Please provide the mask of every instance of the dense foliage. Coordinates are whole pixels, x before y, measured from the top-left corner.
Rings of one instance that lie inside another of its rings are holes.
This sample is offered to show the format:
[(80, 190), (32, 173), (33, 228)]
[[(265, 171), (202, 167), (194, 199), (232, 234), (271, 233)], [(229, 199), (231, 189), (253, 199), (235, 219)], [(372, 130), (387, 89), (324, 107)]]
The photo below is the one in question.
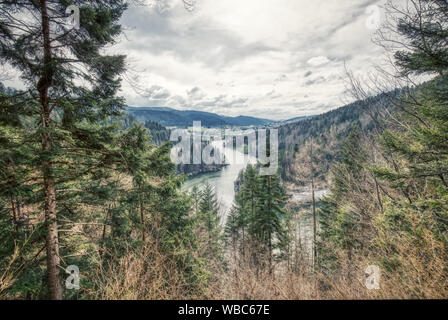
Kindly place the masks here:
[(279, 258), (284, 251), (287, 240), (287, 232), (285, 226), (285, 217), (286, 213), (284, 208), (287, 198), (278, 175), (259, 175), (257, 167), (249, 165), (246, 170), (242, 173), (240, 189), (236, 197), (235, 204), (228, 217), (225, 229), (227, 239), (233, 250), (238, 250), (243, 257), (249, 255), (254, 266), (259, 267), (266, 265), (272, 270), (275, 252)]
[[(421, 1), (418, 12), (410, 12), (398, 21), (398, 32), (409, 44), (409, 50), (395, 52), (396, 63), (402, 75), (417, 74), (434, 74), (434, 78), (407, 94), (402, 94), (396, 102), (398, 109), (392, 118), (384, 120), (384, 130), (379, 130), (380, 134), (373, 139), (356, 128), (352, 130), (342, 149), (342, 158), (332, 169), (333, 182), (330, 196), (324, 200), (321, 215), (321, 229), (319, 246), (319, 264), (321, 271), (331, 278), (344, 277), (353, 280), (353, 270), (367, 263), (380, 265), (386, 279), (394, 283), (390, 295), (401, 295), (407, 297), (445, 297), (448, 286), (448, 271), (446, 262), (448, 258), (448, 185), (446, 181), (448, 164), (448, 98), (448, 80), (445, 60), (448, 50), (446, 39), (446, 1)], [(423, 19), (424, 23), (417, 22), (416, 15)]]

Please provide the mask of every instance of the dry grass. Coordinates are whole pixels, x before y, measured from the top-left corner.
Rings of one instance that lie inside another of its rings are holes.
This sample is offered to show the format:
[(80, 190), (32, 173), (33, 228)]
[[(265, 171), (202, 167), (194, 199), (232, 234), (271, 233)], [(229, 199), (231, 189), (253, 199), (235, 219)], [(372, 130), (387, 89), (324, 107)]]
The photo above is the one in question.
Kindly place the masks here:
[(352, 273), (350, 277), (346, 275), (338, 275), (337, 279), (332, 279), (321, 274), (308, 272), (294, 273), (280, 268), (274, 275), (266, 271), (256, 271), (247, 267), (239, 267), (237, 272), (223, 274), (219, 287), (215, 285), (215, 290), (210, 298), (217, 299), (274, 300), (278, 299), (285, 300), (310, 300), (321, 299), (342, 300), (353, 299), (357, 300), (374, 299), (448, 299), (448, 290), (446, 277), (436, 274), (422, 274), (417, 268), (400, 274), (381, 273), (379, 290), (369, 290), (365, 284), (366, 277), (365, 268), (370, 264), (366, 262), (358, 267), (352, 266)]
[[(184, 249), (192, 253), (199, 260), (204, 262), (195, 281), (196, 286), (191, 286), (191, 281), (179, 267), (179, 261), (159, 250), (156, 242), (149, 239), (143, 248), (130, 250), (120, 258), (113, 258), (105, 268), (100, 267), (94, 272), (95, 288), (88, 295), (96, 299), (116, 300), (125, 299), (136, 300), (223, 299), (246, 300), (304, 300), (327, 299), (339, 300), (352, 299), (435, 299), (448, 298), (448, 253), (442, 240), (437, 240), (430, 232), (422, 233), (416, 246), (416, 239), (410, 239), (404, 236), (387, 232), (381, 235), (382, 242), (377, 244), (375, 250), (369, 250), (369, 256), (354, 256), (348, 261), (346, 252), (336, 252), (341, 265), (338, 273), (325, 275), (312, 271), (306, 258), (292, 267), (283, 262), (275, 264), (272, 273), (267, 268), (255, 267), (253, 261), (228, 252), (226, 268), (219, 259), (204, 256), (209, 251), (202, 245), (193, 252), (192, 248)], [(370, 265), (379, 265), (381, 271), (380, 290), (367, 290), (365, 269)], [(385, 266), (386, 257), (392, 258), (400, 268), (386, 270)]]
[(109, 263), (106, 268), (99, 268), (96, 272), (96, 289), (88, 294), (96, 299), (109, 300), (162, 300), (185, 299), (195, 299), (199, 298), (198, 291), (194, 289), (185, 277), (185, 274), (179, 270), (178, 266), (179, 262), (161, 252), (154, 243), (149, 242), (142, 248), (137, 250), (129, 251), (121, 258), (114, 259)]
[(111, 264), (108, 272), (98, 272), (98, 290), (92, 294), (97, 299), (139, 299), (148, 300), (198, 299), (273, 300), (304, 300), (327, 299), (339, 300), (352, 299), (433, 299), (448, 298), (448, 282), (446, 276), (446, 260), (442, 257), (433, 256), (431, 261), (422, 260), (423, 254), (403, 245), (399, 250), (405, 250), (401, 259), (404, 264), (400, 272), (389, 273), (381, 269), (380, 290), (368, 290), (365, 284), (365, 268), (373, 262), (363, 259), (342, 267), (343, 273), (329, 277), (311, 271), (309, 266), (304, 265), (292, 272), (283, 264), (276, 264), (274, 272), (254, 268), (247, 262), (239, 261), (237, 266), (233, 265), (225, 269), (217, 264), (209, 265), (211, 275), (200, 290), (189, 290), (189, 285), (183, 275), (176, 270), (176, 262), (160, 253), (154, 253), (154, 247), (148, 246), (138, 252), (130, 252), (119, 260), (119, 264)]

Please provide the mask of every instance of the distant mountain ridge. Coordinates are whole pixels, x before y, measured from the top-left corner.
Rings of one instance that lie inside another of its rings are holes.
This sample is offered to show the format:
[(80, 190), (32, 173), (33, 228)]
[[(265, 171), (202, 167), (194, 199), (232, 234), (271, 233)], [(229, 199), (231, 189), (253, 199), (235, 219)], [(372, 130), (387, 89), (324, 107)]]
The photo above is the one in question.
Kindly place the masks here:
[(167, 107), (128, 107), (127, 109), (128, 113), (135, 117), (138, 121), (143, 122), (149, 120), (168, 127), (174, 126), (178, 127), (189, 126), (193, 125), (193, 121), (201, 121), (202, 126), (211, 127), (232, 125), (235, 126), (250, 126), (252, 125), (257, 126), (270, 124), (275, 122), (272, 120), (246, 116), (229, 117), (207, 112), (190, 110), (178, 110)]
[(280, 124), (284, 124), (297, 122), (308, 119), (314, 117), (314, 115), (312, 116), (300, 116), (293, 118), (281, 121), (280, 120)]

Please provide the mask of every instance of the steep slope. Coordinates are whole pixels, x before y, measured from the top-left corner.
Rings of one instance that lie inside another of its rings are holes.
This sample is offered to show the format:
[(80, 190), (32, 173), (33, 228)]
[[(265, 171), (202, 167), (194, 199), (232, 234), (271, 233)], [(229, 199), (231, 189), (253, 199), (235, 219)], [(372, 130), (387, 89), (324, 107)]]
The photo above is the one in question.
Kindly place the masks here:
[(316, 170), (324, 180), (332, 164), (338, 157), (340, 148), (343, 142), (355, 126), (359, 127), (361, 131), (374, 135), (376, 128), (375, 123), (384, 114), (386, 109), (392, 108), (391, 102), (399, 93), (398, 89), (396, 91), (385, 93), (362, 101), (358, 101), (323, 114), (307, 118), (300, 121), (285, 124), (278, 127), (279, 131), (279, 158), (282, 178), (286, 181), (293, 181), (297, 175), (297, 168), (305, 166), (304, 151), (305, 144), (312, 140), (319, 149), (319, 159)]

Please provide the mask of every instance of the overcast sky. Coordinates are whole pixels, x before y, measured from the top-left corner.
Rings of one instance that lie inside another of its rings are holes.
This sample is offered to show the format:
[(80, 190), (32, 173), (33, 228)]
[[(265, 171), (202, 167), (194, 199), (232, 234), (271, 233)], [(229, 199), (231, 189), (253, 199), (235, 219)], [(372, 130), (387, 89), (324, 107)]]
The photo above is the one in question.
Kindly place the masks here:
[(193, 10), (186, 10), (183, 0), (145, 0), (148, 6), (131, 5), (122, 19), (126, 35), (110, 50), (127, 54), (130, 68), (128, 79), (138, 76), (139, 88), (145, 90), (144, 94), (133, 89), (129, 81), (123, 81), (122, 94), (130, 106), (159, 106), (206, 111), (230, 116), (245, 115), (275, 119), (285, 119), (306, 115), (319, 114), (343, 105), (347, 100), (344, 61), (350, 69), (359, 74), (367, 74), (373, 65), (380, 62), (382, 50), (370, 41), (375, 31), (375, 5), (381, 5), (384, 1), (372, 0), (197, 0)]

